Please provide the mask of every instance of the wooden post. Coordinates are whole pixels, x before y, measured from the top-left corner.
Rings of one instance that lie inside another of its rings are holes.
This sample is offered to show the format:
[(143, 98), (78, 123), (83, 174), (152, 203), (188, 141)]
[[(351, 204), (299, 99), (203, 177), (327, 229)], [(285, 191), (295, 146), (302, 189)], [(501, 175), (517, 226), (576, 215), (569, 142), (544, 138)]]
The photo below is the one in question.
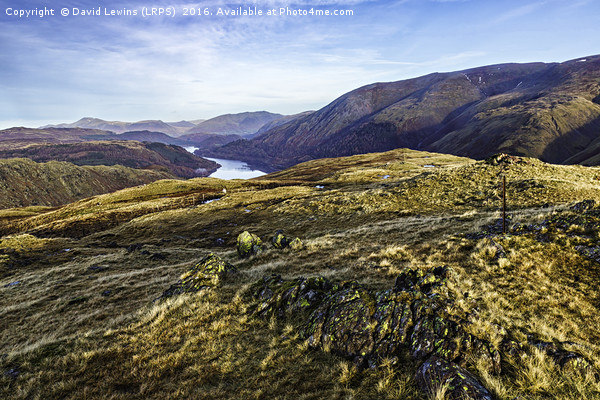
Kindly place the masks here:
[(503, 201), (503, 234), (506, 234), (506, 175), (503, 175), (503, 195), (502, 193)]

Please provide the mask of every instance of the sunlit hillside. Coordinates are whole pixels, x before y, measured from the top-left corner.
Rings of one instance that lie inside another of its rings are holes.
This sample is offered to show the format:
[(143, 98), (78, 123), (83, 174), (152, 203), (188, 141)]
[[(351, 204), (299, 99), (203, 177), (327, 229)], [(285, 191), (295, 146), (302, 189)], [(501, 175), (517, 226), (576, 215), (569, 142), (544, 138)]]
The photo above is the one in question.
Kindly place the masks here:
[[(455, 365), (459, 375), (469, 374), (491, 397), (501, 399), (600, 399), (600, 323), (597, 278), (600, 268), (600, 168), (549, 165), (534, 159), (498, 155), (485, 161), (400, 149), (389, 152), (311, 161), (258, 179), (225, 181), (211, 178), (160, 181), (82, 200), (56, 209), (0, 209), (0, 398), (93, 399), (245, 398), (268, 399), (442, 399), (460, 390), (424, 371), (431, 354)], [(211, 253), (228, 263), (227, 271), (182, 294), (173, 294), (197, 271), (193, 267)], [(400, 318), (381, 319), (387, 303), (412, 310), (412, 321), (405, 324), (409, 337), (383, 336), (388, 324), (399, 324)], [(245, 230), (262, 238), (263, 251), (243, 259), (237, 254), (237, 236)], [(318, 322), (327, 313), (343, 305), (342, 297), (363, 313), (340, 312), (339, 322)], [(269, 239), (279, 230), (302, 244), (278, 250)], [(506, 176), (507, 233), (501, 233), (502, 177)]]

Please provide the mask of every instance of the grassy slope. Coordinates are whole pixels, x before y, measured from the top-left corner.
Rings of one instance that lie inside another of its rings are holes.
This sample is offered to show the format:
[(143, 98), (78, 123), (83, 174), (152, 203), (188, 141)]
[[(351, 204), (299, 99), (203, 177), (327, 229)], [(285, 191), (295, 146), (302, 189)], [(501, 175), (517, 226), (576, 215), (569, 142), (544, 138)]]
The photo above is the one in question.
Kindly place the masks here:
[(27, 158), (40, 162), (45, 162), (54, 160), (71, 162), (77, 165), (123, 165), (127, 167), (160, 170), (168, 172), (174, 175), (186, 178), (201, 176), (206, 176), (217, 169), (217, 163), (197, 157), (178, 146), (166, 145), (162, 143), (142, 143), (135, 141), (114, 141), (90, 141), (79, 143), (67, 143), (59, 144), (37, 143), (20, 149), (0, 150), (0, 158)]
[[(574, 166), (552, 166), (531, 159), (522, 164), (495, 166), (451, 156), (397, 150), (392, 152), (330, 160), (317, 160), (253, 181), (222, 181), (215, 179), (160, 182), (81, 201), (50, 212), (44, 209), (8, 210), (16, 217), (0, 228), (5, 235), (0, 244), (5, 255), (0, 260), (0, 320), (3, 340), (0, 345), (0, 397), (13, 398), (376, 398), (421, 398), (413, 383), (411, 361), (399, 367), (359, 371), (349, 362), (329, 354), (310, 350), (294, 329), (294, 322), (263, 321), (247, 316), (245, 288), (265, 274), (276, 273), (291, 277), (321, 274), (336, 280), (357, 279), (374, 288), (389, 288), (402, 268), (449, 265), (459, 273), (450, 286), (455, 293), (470, 293), (461, 304), (467, 309), (474, 300), (481, 310), (471, 329), (495, 340), (488, 322), (498, 322), (519, 332), (529, 330), (539, 333), (544, 339), (571, 340), (584, 344), (586, 355), (600, 367), (598, 295), (595, 289), (599, 265), (583, 257), (573, 247), (583, 239), (558, 232), (543, 244), (526, 235), (498, 238), (508, 257), (496, 260), (490, 239), (467, 239), (460, 234), (471, 232), (498, 217), (500, 174), (508, 175), (507, 191), (514, 222), (534, 222), (562, 209), (563, 204), (588, 198), (600, 200), (599, 169)], [(486, 383), (500, 398), (598, 398), (598, 384), (557, 372), (541, 355), (517, 365), (506, 378), (485, 377)], [(151, 304), (177, 277), (210, 250), (235, 264), (242, 272), (217, 291), (188, 295), (155, 305)], [(303, 239), (306, 248), (300, 252), (270, 250), (248, 260), (238, 260), (235, 251), (235, 236), (246, 228), (264, 237), (279, 229)], [(202, 200), (216, 198), (221, 199), (203, 205)]]
[(1, 159), (0, 164), (0, 190), (3, 194), (0, 198), (0, 208), (10, 208), (28, 206), (54, 206), (63, 205), (87, 197), (99, 194), (111, 192), (128, 187), (149, 183), (161, 179), (172, 177), (169, 173), (158, 171), (140, 170), (119, 166), (77, 166), (70, 163), (53, 161), (45, 163), (39, 163), (26, 159)]

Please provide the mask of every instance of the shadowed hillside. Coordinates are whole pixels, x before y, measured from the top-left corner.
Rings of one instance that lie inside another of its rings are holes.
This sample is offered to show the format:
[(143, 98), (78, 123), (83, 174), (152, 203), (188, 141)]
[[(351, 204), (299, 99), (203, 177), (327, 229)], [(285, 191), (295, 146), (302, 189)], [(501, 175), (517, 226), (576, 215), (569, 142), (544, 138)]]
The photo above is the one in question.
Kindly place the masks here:
[(402, 147), (446, 153), (481, 159), (499, 152), (538, 158), (551, 163), (595, 162), (589, 148), (597, 138), (600, 131), (600, 106), (597, 99), (600, 94), (600, 56), (593, 56), (562, 63), (501, 64), (448, 73), (437, 73), (413, 79), (387, 83), (377, 83), (360, 88), (344, 95), (320, 110), (276, 127), (249, 141), (236, 141), (209, 153), (213, 156), (237, 159), (256, 163), (262, 160), (277, 169), (315, 158), (344, 156), (392, 149)]
[[(501, 399), (596, 399), (599, 393), (600, 343), (597, 278), (600, 268), (600, 189), (598, 168), (550, 165), (531, 158), (499, 156), (483, 161), (398, 148), (392, 152), (311, 161), (280, 172), (247, 181), (224, 181), (217, 179), (164, 180), (87, 199), (52, 210), (38, 208), (0, 211), (0, 378), (0, 398), (85, 398), (282, 398), (427, 399), (438, 398)], [(502, 174), (507, 177), (508, 232), (503, 234), (498, 220), (502, 201)], [(252, 255), (240, 257), (245, 230), (253, 233)]]
[(159, 171), (140, 170), (118, 166), (89, 166), (81, 167), (65, 162), (52, 161), (45, 163), (37, 163), (28, 159), (7, 159), (0, 161), (0, 190), (3, 194), (0, 198), (0, 208), (9, 208), (29, 206), (58, 206), (73, 202), (77, 200), (95, 195), (111, 192), (128, 187), (149, 183), (158, 180), (172, 177), (170, 173)]
[(200, 176), (207, 176), (218, 168), (217, 163), (197, 157), (180, 147), (158, 143), (141, 143), (133, 141), (92, 141), (79, 143), (59, 144), (33, 144), (23, 148), (4, 150), (0, 150), (0, 158), (17, 158), (22, 157), (31, 159), (38, 162), (44, 162), (53, 160), (70, 162), (77, 165), (123, 165), (127, 167), (149, 169), (166, 172), (184, 178), (188, 178)]

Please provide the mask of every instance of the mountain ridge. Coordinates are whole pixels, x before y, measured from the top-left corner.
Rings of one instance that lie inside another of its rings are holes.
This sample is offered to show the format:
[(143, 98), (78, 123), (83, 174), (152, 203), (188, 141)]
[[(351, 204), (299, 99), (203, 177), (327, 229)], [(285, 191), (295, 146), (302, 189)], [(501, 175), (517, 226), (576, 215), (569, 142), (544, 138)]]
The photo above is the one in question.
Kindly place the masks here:
[[(208, 119), (186, 120), (174, 122), (164, 122), (160, 120), (146, 120), (133, 122), (117, 121), (110, 121), (92, 117), (84, 117), (75, 122), (41, 126), (36, 129), (65, 128), (72, 128), (95, 129), (111, 132), (115, 134), (142, 131), (159, 132), (175, 138), (186, 135), (201, 134), (234, 135), (244, 136), (256, 134), (265, 124), (290, 116), (262, 111), (225, 114)], [(184, 138), (183, 141), (190, 141), (190, 138)]]
[(445, 73), (435, 73), (401, 81), (370, 84), (346, 93), (318, 111), (272, 128), (251, 140), (233, 142), (206, 154), (215, 157), (239, 159), (250, 162), (263, 158), (277, 170), (311, 159), (369, 153), (403, 147), (482, 159), (499, 152), (531, 157), (554, 163), (564, 162), (581, 151), (597, 137), (600, 130), (600, 56), (595, 55), (559, 63), (509, 63), (492, 65)]

